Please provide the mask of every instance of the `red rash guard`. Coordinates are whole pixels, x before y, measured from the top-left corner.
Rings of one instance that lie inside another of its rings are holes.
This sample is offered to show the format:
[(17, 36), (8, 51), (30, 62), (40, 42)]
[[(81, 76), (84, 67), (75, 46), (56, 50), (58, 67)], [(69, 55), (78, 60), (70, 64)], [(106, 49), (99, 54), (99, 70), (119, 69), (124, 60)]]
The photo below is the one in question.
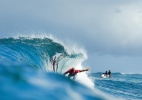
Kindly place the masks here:
[(76, 75), (79, 71), (80, 70), (74, 70), (74, 72), (72, 68), (70, 69), (66, 72), (72, 75)]

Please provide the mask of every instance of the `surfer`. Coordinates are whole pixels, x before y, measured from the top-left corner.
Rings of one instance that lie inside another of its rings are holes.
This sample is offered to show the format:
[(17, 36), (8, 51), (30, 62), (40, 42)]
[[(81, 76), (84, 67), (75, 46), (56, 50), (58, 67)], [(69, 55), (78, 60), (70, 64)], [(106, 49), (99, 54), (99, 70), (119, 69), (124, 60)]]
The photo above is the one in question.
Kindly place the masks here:
[[(75, 79), (75, 75), (76, 77), (77, 73), (87, 71), (91, 69), (89, 68), (82, 70), (78, 70), (74, 68), (72, 68), (70, 69), (63, 74), (66, 75), (67, 73), (69, 78), (73, 77), (74, 81)], [(69, 74), (68, 75), (68, 73), (69, 73)]]
[(105, 73), (106, 77), (108, 74), (107, 70)]
[(105, 73), (103, 73), (106, 77), (108, 74), (107, 70)]
[(107, 78), (108, 76), (108, 72), (106, 70), (106, 72), (101, 74), (100, 77), (103, 78)]
[(109, 69), (108, 73), (106, 70), (106, 72), (101, 74), (100, 77), (103, 78), (111, 78), (111, 71)]
[(110, 78), (111, 76), (111, 71), (109, 69), (108, 74)]

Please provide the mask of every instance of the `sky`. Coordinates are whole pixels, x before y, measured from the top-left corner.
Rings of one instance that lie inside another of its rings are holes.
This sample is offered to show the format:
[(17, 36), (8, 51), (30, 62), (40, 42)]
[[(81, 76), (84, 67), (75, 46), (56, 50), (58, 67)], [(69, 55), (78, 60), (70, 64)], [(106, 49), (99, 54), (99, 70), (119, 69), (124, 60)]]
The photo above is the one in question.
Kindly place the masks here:
[(37, 34), (50, 33), (61, 40), (66, 41), (71, 41), (82, 47), (87, 51), (88, 59), (84, 63), (91, 68), (91, 72), (104, 72), (107, 70), (111, 70), (112, 72), (133, 73), (142, 73), (142, 38), (141, 40), (142, 34), (142, 0), (22, 0), (24, 1), (16, 0), (0, 0), (0, 36), (1, 38), (13, 36), (20, 34), (26, 35), (33, 34)]

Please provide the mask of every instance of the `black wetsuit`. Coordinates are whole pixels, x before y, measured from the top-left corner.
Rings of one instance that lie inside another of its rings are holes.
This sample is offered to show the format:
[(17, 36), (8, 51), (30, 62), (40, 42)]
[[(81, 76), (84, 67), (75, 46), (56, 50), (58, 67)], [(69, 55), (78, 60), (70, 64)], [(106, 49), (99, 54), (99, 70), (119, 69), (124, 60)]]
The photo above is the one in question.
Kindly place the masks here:
[(108, 72), (109, 78), (111, 75), (111, 71)]

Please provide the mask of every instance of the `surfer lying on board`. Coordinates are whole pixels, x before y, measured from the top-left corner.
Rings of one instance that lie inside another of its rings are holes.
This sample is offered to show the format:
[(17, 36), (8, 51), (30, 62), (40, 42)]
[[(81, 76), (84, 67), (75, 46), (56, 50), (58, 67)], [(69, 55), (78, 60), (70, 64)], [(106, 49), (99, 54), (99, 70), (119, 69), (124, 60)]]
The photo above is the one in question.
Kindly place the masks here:
[[(74, 68), (72, 68), (70, 69), (63, 74), (66, 75), (67, 73), (69, 78), (73, 77), (74, 81), (75, 79), (75, 75), (76, 77), (77, 73), (87, 71), (91, 69), (89, 68), (82, 70), (77, 70)], [(69, 74), (68, 75), (68, 73), (69, 73)]]

